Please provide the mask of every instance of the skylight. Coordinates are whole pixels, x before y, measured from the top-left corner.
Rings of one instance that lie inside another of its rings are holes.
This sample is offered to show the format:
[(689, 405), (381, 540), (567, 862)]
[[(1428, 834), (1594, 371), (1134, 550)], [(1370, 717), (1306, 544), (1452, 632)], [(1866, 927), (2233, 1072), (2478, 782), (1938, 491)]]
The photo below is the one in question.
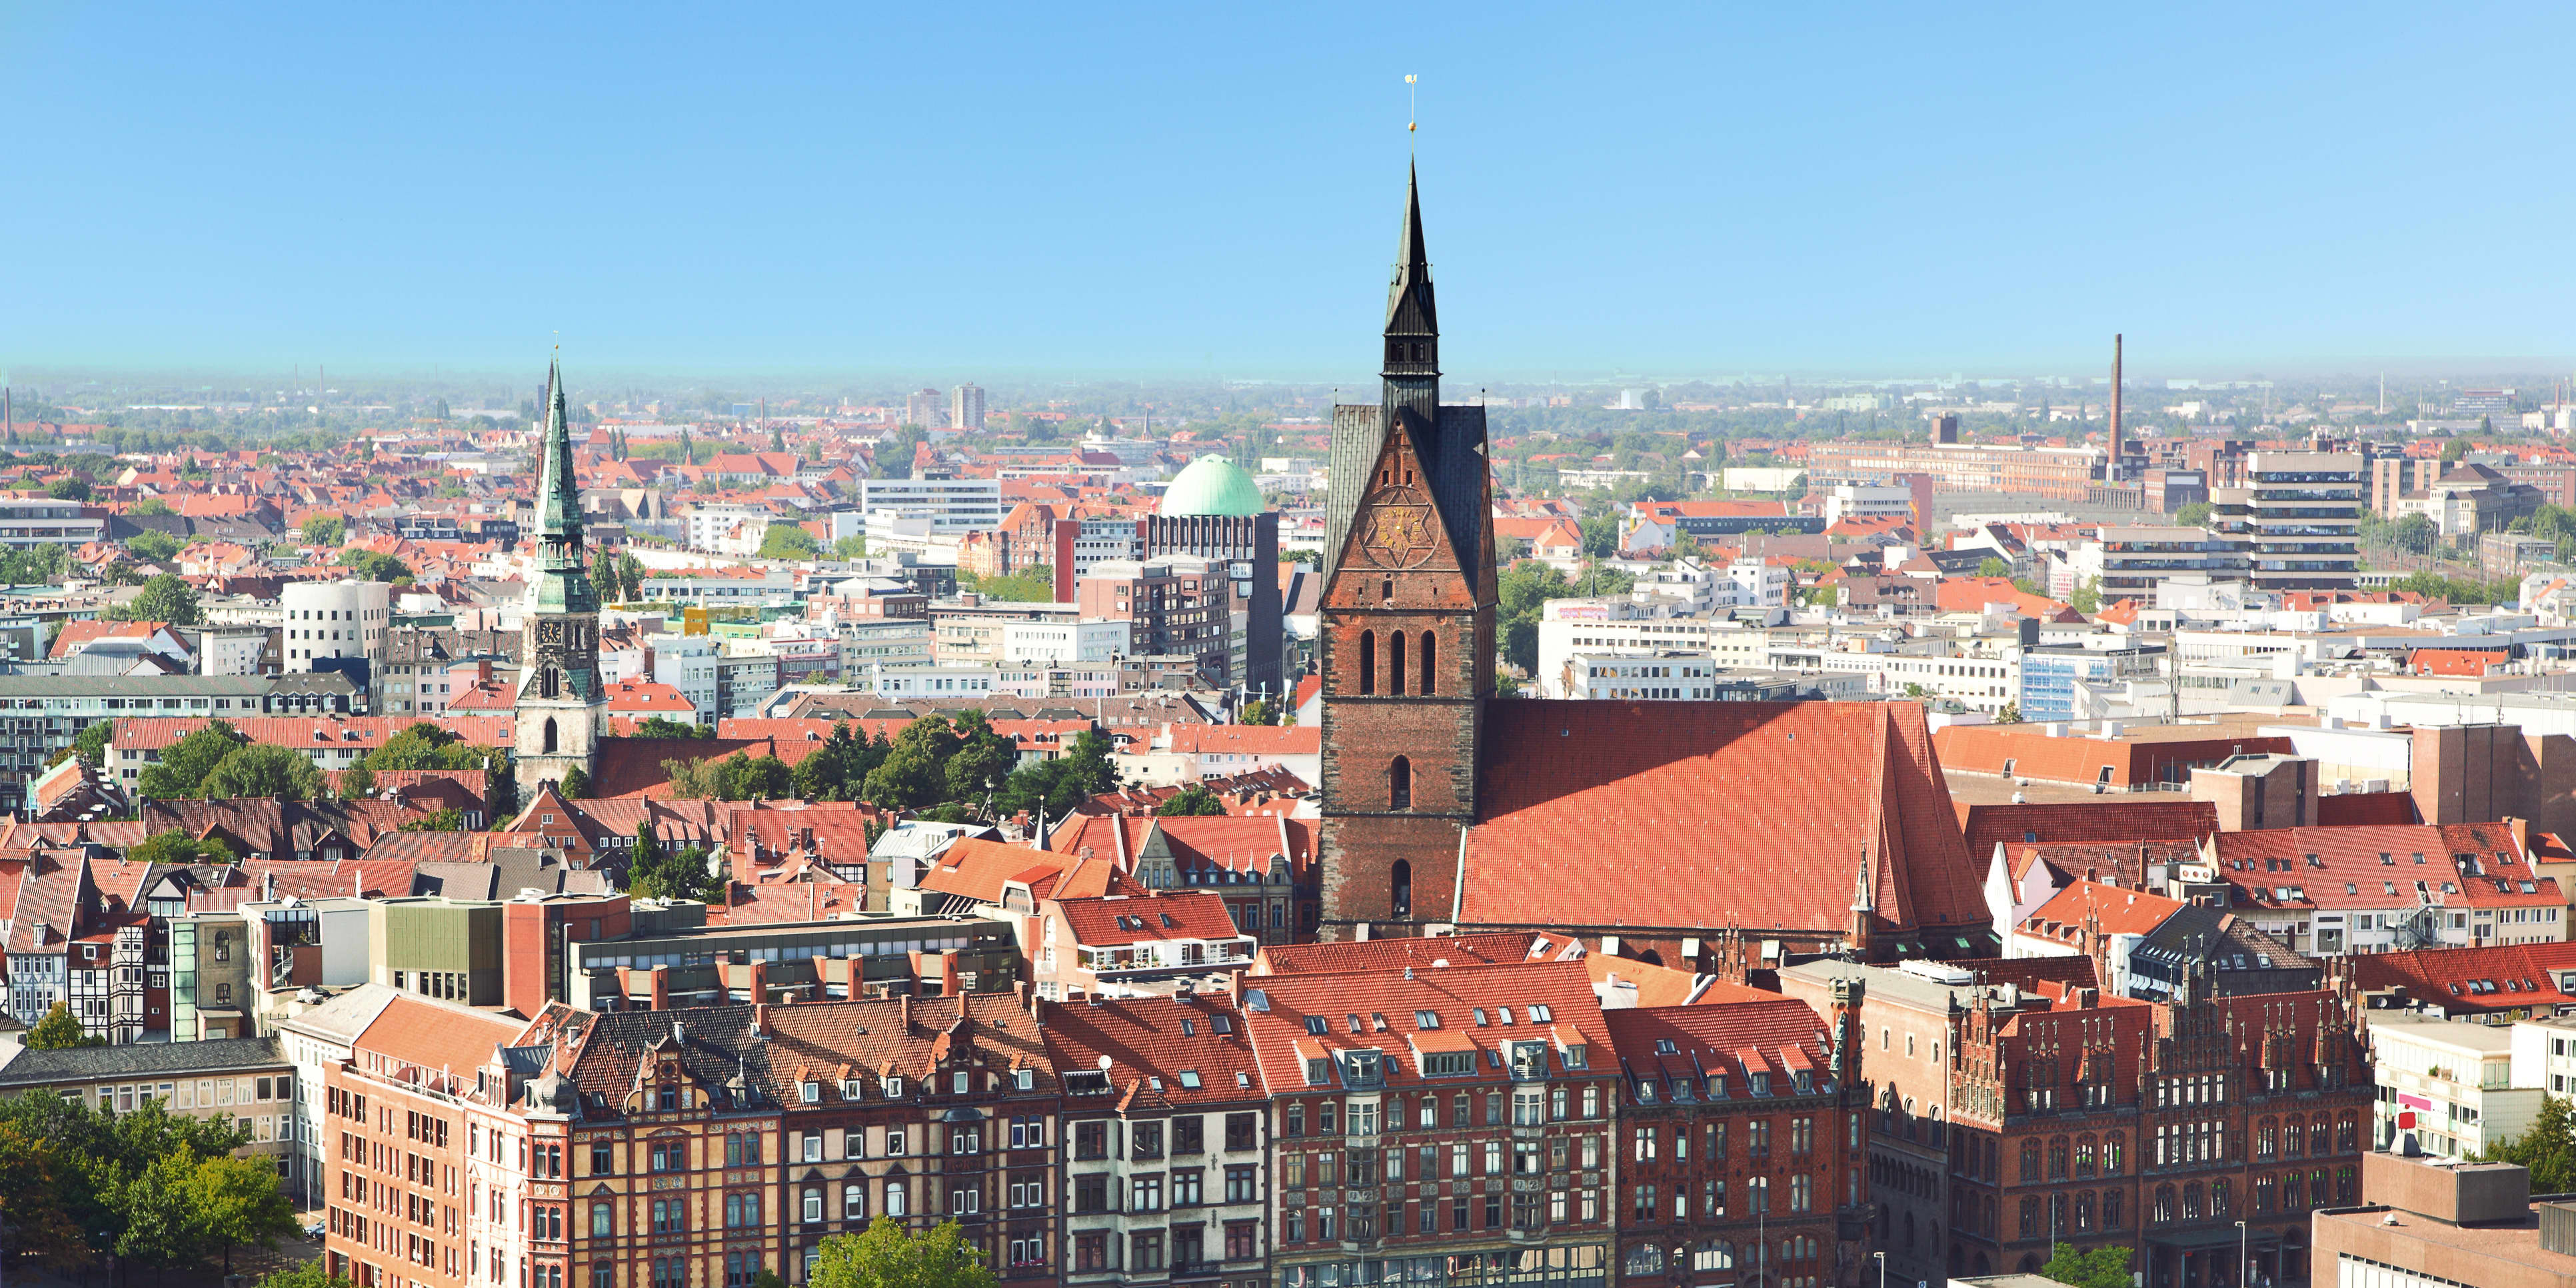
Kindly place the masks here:
[(1201, 1088), (1202, 1084), (1200, 1073), (1194, 1069), (1184, 1069), (1177, 1072), (1177, 1079), (1182, 1089), (1197, 1090)]
[(1328, 1031), (1328, 1023), (1323, 1016), (1307, 1016), (1306, 1021), (1306, 1030), (1311, 1035), (1325, 1035)]
[(1439, 1015), (1435, 1011), (1425, 1010), (1416, 1010), (1415, 1017), (1417, 1028), (1427, 1030), (1437, 1030), (1440, 1026)]

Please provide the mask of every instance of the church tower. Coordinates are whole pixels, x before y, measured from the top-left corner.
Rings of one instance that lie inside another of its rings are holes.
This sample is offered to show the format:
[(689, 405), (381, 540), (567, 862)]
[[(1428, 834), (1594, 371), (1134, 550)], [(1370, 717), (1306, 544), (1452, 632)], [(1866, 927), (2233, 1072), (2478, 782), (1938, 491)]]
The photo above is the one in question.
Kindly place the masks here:
[(599, 601), (589, 572), (569, 435), (567, 401), (557, 362), (549, 368), (547, 418), (539, 452), (537, 572), (523, 609), (522, 677), (515, 710), (516, 773), (524, 795), (531, 798), (540, 782), (561, 780), (574, 767), (589, 775), (605, 724), (606, 696), (599, 665)]
[(1492, 555), (1489, 477), (1483, 408), (1439, 405), (1439, 329), (1416, 184), (1409, 178), (1406, 211), (1384, 330), (1380, 404), (1335, 407), (1320, 648), (1323, 686), (1323, 934), (1334, 939), (1419, 933), (1423, 926), (1451, 922), (1460, 832), (1474, 819), (1483, 699), (1492, 692), (1496, 587)]

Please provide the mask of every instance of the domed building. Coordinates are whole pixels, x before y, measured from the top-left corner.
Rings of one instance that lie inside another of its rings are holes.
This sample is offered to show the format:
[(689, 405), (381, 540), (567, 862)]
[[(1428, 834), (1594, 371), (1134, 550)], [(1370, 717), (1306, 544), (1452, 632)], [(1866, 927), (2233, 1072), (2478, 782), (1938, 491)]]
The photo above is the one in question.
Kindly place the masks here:
[[(1202, 653), (1201, 671), (1213, 677), (1221, 673), (1223, 686), (1276, 700), (1290, 688), (1284, 662), (1286, 646), (1278, 570), (1278, 513), (1270, 510), (1252, 476), (1225, 456), (1211, 453), (1192, 461), (1170, 482), (1155, 514), (1138, 523), (1136, 551), (1146, 565), (1177, 556), (1207, 561), (1205, 571), (1172, 569), (1184, 576), (1217, 576), (1231, 592), (1230, 613), (1210, 618), (1202, 605), (1189, 605), (1178, 651)], [(1231, 618), (1241, 613), (1239, 634)]]
[(1251, 476), (1230, 460), (1217, 454), (1206, 454), (1193, 461), (1178, 474), (1166, 490), (1157, 513), (1164, 517), (1210, 516), (1249, 517), (1261, 514), (1266, 508), (1263, 497)]

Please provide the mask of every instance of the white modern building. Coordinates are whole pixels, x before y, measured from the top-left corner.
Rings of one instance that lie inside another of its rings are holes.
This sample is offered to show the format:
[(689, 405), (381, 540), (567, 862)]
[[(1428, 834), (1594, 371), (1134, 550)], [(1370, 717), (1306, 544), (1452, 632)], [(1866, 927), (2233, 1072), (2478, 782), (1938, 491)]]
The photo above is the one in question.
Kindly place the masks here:
[(941, 531), (989, 530), (999, 526), (1004, 514), (998, 478), (975, 479), (868, 479), (860, 482), (861, 510), (871, 512), (888, 508), (906, 512), (928, 514)]
[(387, 583), (345, 580), (294, 582), (285, 585), (280, 598), (284, 617), (284, 667), (289, 672), (312, 672), (317, 659), (366, 658), (371, 673), (383, 664), (385, 633), (389, 624), (390, 587)]
[(1129, 622), (1105, 619), (1062, 621), (1010, 621), (1000, 623), (1000, 657), (1005, 664), (1047, 666), (1110, 661), (1125, 650), (1130, 636)]
[(658, 634), (647, 638), (654, 682), (672, 686), (692, 703), (697, 724), (714, 725), (717, 715), (717, 644), (709, 636)]
[(75, 546), (105, 541), (106, 518), (85, 516), (83, 502), (42, 497), (13, 496), (6, 504), (0, 504), (0, 546), (23, 547), (52, 544)]
[(2412, 1131), (2424, 1152), (2438, 1158), (2470, 1158), (2494, 1143), (2521, 1133), (2536, 1117), (2545, 1093), (2539, 1086), (2517, 1086), (2513, 1056), (2516, 1029), (2504, 1026), (2436, 1021), (2381, 1020), (2370, 1024), (2377, 1087), (2374, 1142), (2392, 1141), (2394, 1132)]

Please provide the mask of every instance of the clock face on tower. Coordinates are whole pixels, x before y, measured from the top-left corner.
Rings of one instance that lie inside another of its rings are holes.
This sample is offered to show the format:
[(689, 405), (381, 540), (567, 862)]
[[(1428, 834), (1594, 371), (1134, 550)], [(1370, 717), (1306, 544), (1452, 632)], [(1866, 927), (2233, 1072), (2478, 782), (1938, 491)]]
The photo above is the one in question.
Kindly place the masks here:
[(541, 644), (560, 645), (565, 641), (566, 624), (556, 619), (538, 622), (537, 637)]
[(1391, 569), (1414, 568), (1429, 559), (1435, 549), (1432, 510), (1421, 493), (1408, 485), (1382, 488), (1364, 502), (1367, 512), (1360, 540), (1360, 553), (1370, 566)]

